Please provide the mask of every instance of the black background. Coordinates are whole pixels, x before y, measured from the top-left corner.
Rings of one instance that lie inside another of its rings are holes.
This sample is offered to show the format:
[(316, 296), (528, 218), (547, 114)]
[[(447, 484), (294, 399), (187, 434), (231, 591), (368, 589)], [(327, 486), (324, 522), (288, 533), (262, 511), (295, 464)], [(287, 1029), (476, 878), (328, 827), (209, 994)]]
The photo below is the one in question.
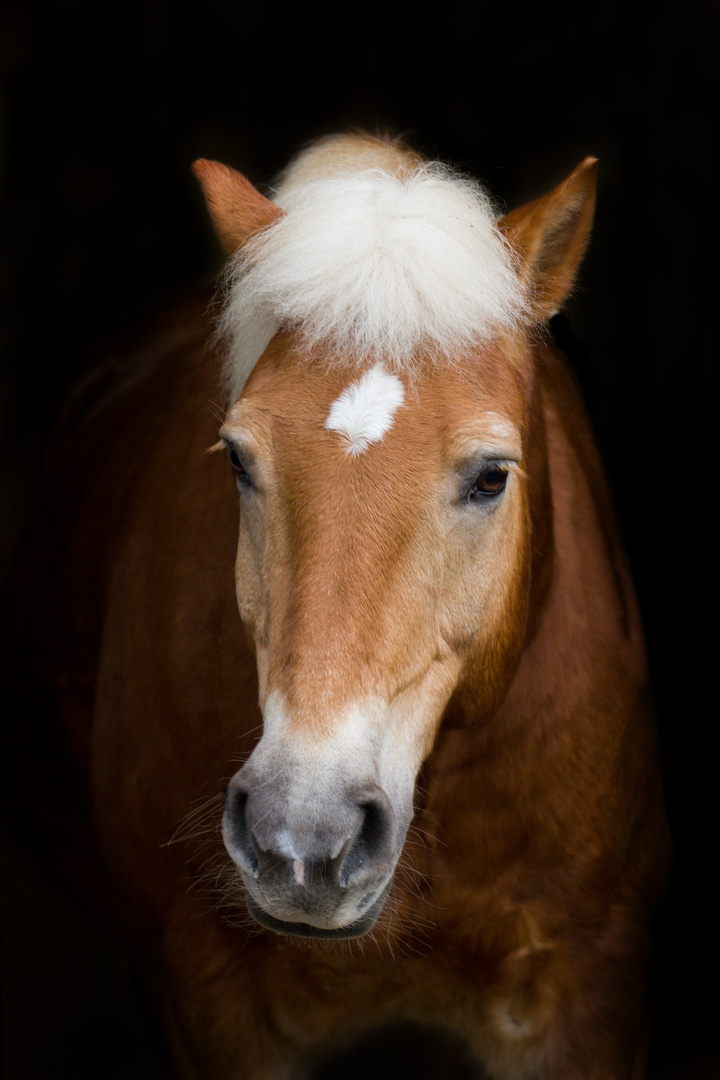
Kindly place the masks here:
[[(2, 326), (3, 564), (8, 562), (36, 483), (43, 443), (64, 393), (92, 354), (93, 342), (179, 292), (211, 280), (221, 261), (189, 165), (197, 156), (220, 158), (258, 182), (269, 181), (296, 148), (316, 135), (353, 126), (404, 133), (425, 153), (447, 159), (478, 175), (509, 208), (544, 192), (591, 152), (601, 159), (597, 224), (578, 290), (558, 331), (582, 384), (608, 470), (644, 615), (658, 706), (668, 801), (677, 850), (674, 878), (658, 927), (653, 982), (655, 1076), (710, 1077), (717, 1033), (715, 842), (717, 592), (714, 579), (718, 553), (717, 308), (712, 228), (717, 182), (718, 5), (698, 3), (538, 4), (443, 2), (341, 4), (205, 4), (30, 2), (5, 7), (0, 27), (2, 174)], [(162, 1076), (147, 1035), (133, 1035), (132, 990), (122, 952), (44, 876), (17, 840), (10, 839), (5, 931), (8, 1074), (15, 1080), (36, 1080), (52, 1060), (59, 1076)], [(98, 1070), (96, 1053), (114, 1049)]]

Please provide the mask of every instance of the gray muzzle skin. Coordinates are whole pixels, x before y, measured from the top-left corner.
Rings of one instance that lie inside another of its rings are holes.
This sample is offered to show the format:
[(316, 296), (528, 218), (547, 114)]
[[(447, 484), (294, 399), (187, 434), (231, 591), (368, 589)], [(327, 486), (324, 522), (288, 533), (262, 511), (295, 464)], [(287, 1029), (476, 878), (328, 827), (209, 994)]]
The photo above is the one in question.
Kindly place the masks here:
[(374, 783), (351, 787), (335, 776), (324, 790), (300, 791), (280, 771), (269, 782), (256, 772), (251, 758), (229, 783), (223, 820), (223, 837), (228, 852), (240, 871), (246, 888), (249, 911), (262, 926), (285, 935), (338, 939), (359, 937), (372, 928), (384, 905), (408, 826), (399, 830), (395, 813), (385, 792)]

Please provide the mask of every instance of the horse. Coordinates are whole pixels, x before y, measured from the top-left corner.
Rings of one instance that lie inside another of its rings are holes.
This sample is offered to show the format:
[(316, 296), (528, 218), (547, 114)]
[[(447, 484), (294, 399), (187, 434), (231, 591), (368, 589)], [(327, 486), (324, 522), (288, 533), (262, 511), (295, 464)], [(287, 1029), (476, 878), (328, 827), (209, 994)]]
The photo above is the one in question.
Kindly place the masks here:
[[(668, 837), (640, 617), (603, 470), (573, 377), (547, 326), (572, 292), (593, 223), (597, 161), (588, 157), (551, 192), (503, 216), (475, 181), (392, 140), (354, 134), (319, 140), (291, 162), (270, 198), (226, 165), (202, 159), (194, 165), (216, 234), (229, 257), (219, 320), (203, 298), (160, 318), (98, 368), (76, 397), (50, 453), (42, 516), (25, 579), (24, 615), (45, 716), (58, 717), (65, 765), (47, 768), (44, 805), (56, 807), (55, 788), (83, 791), (78, 810), (147, 965), (178, 1077), (195, 1080), (275, 1080), (306, 1075), (329, 1055), (397, 1022), (450, 1032), (476, 1067), (493, 1080), (639, 1080), (645, 1067), (649, 922), (667, 871)], [(75, 851), (75, 825), (52, 829)]]

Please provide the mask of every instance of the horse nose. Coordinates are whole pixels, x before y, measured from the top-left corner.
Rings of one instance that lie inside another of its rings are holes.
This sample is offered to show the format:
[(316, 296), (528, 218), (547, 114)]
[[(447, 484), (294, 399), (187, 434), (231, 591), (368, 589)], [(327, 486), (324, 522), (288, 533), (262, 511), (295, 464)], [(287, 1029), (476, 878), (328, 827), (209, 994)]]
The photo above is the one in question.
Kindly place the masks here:
[(338, 805), (329, 807), (320, 815), (312, 802), (307, 808), (313, 820), (300, 813), (279, 815), (267, 805), (267, 795), (260, 792), (255, 794), (239, 787), (229, 795), (225, 813), (225, 831), (234, 852), (256, 880), (274, 880), (279, 884), (282, 880), (301, 889), (316, 891), (350, 888), (372, 877), (378, 862), (391, 857), (394, 814), (388, 797), (379, 787), (373, 786), (349, 796)]
[(226, 844), (229, 839), (234, 850), (246, 863), (254, 877), (258, 878), (260, 868), (259, 851), (255, 843), (247, 821), (247, 809), (248, 793), (241, 789), (231, 792), (227, 787), (225, 798), (225, 807), (223, 821), (224, 829), (227, 833)]
[(339, 868), (340, 885), (347, 887), (363, 877), (364, 873), (381, 858), (390, 857), (394, 815), (389, 799), (381, 789), (376, 788), (372, 794), (366, 793), (358, 804), (361, 811), (360, 824), (343, 852)]

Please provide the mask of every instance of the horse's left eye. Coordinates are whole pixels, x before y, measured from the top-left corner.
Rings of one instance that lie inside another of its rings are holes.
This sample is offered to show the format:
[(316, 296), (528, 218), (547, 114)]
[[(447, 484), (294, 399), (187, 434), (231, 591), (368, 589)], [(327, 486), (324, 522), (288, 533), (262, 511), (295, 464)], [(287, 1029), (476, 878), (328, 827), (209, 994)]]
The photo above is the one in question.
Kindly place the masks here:
[(473, 500), (490, 499), (502, 493), (506, 486), (508, 471), (505, 467), (495, 464), (490, 464), (484, 467), (475, 480), (468, 497)]

